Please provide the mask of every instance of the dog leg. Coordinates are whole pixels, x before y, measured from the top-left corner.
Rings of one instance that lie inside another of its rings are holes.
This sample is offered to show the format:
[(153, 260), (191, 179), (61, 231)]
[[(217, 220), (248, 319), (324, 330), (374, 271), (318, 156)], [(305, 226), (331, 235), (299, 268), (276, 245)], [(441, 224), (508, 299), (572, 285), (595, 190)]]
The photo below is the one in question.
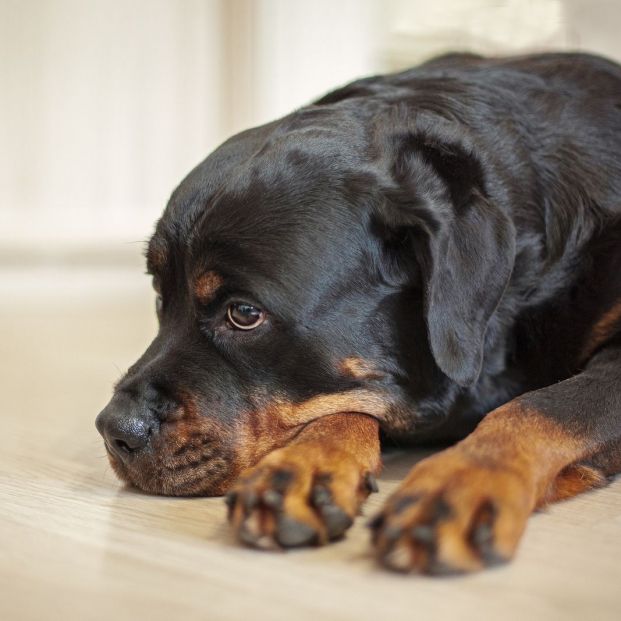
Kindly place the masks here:
[(255, 466), (245, 471), (227, 497), (230, 521), (238, 538), (248, 545), (265, 548), (316, 545), (340, 538), (351, 525), (362, 503), (370, 492), (377, 490), (373, 475), (380, 469), (379, 425), (376, 420), (366, 415), (347, 413), (325, 416), (307, 424), (291, 443), (270, 453)]
[(621, 347), (600, 351), (582, 373), (562, 382), (524, 395), (488, 414), (472, 434), (454, 446), (418, 463), (372, 523), (374, 544), (380, 561), (391, 569), (439, 574), (471, 571), (509, 559), (513, 556), (530, 514), (538, 507), (606, 484), (607, 476), (621, 470)]

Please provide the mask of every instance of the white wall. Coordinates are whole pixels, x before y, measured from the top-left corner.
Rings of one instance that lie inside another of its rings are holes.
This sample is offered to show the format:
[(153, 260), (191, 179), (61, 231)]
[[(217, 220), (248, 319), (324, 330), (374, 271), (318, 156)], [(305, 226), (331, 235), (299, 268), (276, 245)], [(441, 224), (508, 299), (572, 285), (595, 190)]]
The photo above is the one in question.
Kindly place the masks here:
[(0, 0), (0, 263), (15, 247), (41, 249), (71, 245), (89, 248), (129, 242), (147, 238), (170, 193), (183, 175), (229, 134), (284, 114), (330, 89), (359, 76), (409, 65), (440, 51), (469, 48), (484, 53), (506, 53), (548, 48), (588, 48), (621, 59), (621, 4), (620, 0), (401, 0)]
[(621, 60), (621, 0), (437, 0), (431, 3), (427, 0), (385, 0), (384, 5), (386, 14), (384, 55), (390, 67), (401, 68), (447, 50), (468, 50), (487, 55), (509, 54), (556, 49), (582, 49), (606, 55)]
[(226, 34), (224, 45), (227, 78), (224, 85), (226, 103), (224, 123), (230, 133), (263, 123), (286, 114), (344, 83), (384, 69), (380, 52), (382, 40), (384, 16), (382, 3), (377, 0), (229, 0), (225, 2), (224, 30)]
[(273, 115), (280, 116), (355, 78), (382, 71), (381, 50), (384, 21), (382, 3), (375, 0), (314, 0), (310, 2), (298, 2), (289, 0), (262, 0), (256, 22), (258, 44), (256, 64), (258, 110), (266, 117)]
[(195, 0), (107, 0), (103, 2), (84, 0), (3, 0), (0, 6), (0, 244), (43, 239), (51, 243), (145, 237), (151, 220), (160, 212), (172, 188), (182, 175), (223, 138), (220, 120), (220, 98), (211, 96), (221, 80), (220, 3)]
[(336, 85), (374, 69), (375, 49), (372, 44), (373, 15), (377, 10), (376, 0), (316, 0), (310, 3), (293, 0), (0, 0), (0, 259), (10, 248), (34, 246), (40, 254), (42, 248), (75, 245), (82, 247), (146, 238), (173, 188), (187, 171), (231, 133), (282, 115)]

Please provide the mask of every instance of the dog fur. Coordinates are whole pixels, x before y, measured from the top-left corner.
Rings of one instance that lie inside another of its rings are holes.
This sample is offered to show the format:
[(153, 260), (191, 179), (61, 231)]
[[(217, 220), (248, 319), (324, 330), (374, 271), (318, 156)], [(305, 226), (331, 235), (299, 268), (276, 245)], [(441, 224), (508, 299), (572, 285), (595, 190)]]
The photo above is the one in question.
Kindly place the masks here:
[(513, 557), (530, 512), (540, 506), (604, 484), (621, 466), (621, 66), (593, 55), (560, 53), (498, 59), (451, 53), (403, 73), (360, 79), (279, 120), (235, 135), (195, 168), (175, 190), (149, 244), (146, 259), (158, 297), (159, 332), (145, 353), (118, 383), (114, 396), (97, 421), (119, 478), (149, 492), (180, 495), (219, 495), (228, 491), (229, 517), (241, 541), (257, 547), (285, 547), (324, 543), (342, 537), (375, 484), (380, 465), (380, 436), (405, 442), (458, 441), (454, 445), (417, 464), (372, 523), (374, 548), (381, 562), (394, 570), (449, 573), (475, 570)]

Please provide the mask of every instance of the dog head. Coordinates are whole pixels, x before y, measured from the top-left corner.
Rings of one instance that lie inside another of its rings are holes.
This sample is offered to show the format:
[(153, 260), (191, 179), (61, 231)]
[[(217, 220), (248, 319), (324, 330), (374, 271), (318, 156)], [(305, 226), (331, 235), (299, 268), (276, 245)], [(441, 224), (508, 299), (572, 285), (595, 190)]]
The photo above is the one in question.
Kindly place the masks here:
[(116, 386), (114, 397), (96, 420), (119, 478), (150, 492), (182, 495), (221, 494), (242, 469), (257, 462), (265, 453), (290, 441), (309, 421), (338, 412), (360, 412), (378, 418), (386, 428), (398, 431), (425, 429), (442, 421), (460, 392), (478, 381), (484, 355), (486, 328), (509, 280), (514, 256), (513, 226), (487, 194), (484, 160), (469, 137), (457, 127), (433, 117), (406, 118), (394, 107), (347, 100), (311, 106), (272, 124), (244, 132), (225, 143), (187, 176), (172, 196), (148, 246), (147, 263), (156, 294), (159, 331), (151, 345)]

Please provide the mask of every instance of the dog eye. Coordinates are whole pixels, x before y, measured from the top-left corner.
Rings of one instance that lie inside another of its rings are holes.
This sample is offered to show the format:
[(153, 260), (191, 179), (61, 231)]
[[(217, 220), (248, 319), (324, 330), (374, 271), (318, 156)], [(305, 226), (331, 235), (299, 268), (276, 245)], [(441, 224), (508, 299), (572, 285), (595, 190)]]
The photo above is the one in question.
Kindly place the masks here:
[(227, 316), (230, 323), (235, 327), (242, 330), (250, 330), (255, 328), (262, 324), (265, 318), (265, 313), (260, 309), (252, 305), (245, 303), (231, 303), (227, 310)]

